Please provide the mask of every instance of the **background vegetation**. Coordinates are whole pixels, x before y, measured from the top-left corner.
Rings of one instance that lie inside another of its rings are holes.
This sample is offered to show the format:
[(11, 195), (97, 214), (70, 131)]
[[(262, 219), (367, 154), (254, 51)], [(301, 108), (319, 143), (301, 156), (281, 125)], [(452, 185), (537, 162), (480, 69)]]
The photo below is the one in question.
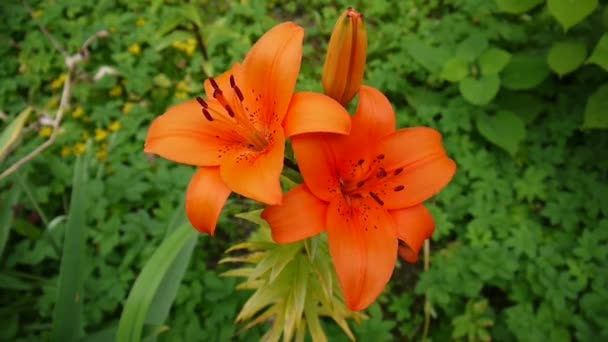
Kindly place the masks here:
[[(253, 204), (235, 196), (230, 200), (215, 238), (191, 236), (177, 228), (184, 221), (183, 194), (193, 169), (142, 154), (148, 123), (172, 104), (202, 93), (202, 81), (241, 59), (255, 40), (279, 21), (292, 20), (306, 28), (305, 55), (298, 88), (321, 91), (320, 78), (328, 38), (337, 16), (350, 5), (365, 13), (370, 37), (366, 83), (382, 89), (395, 105), (400, 126), (427, 125), (442, 131), (447, 151), (460, 167), (454, 180), (430, 205), (438, 226), (431, 242), (431, 267), (427, 272), (419, 265), (400, 264), (382, 298), (368, 310), (369, 320), (350, 326), (359, 340), (418, 340), (423, 336), (425, 311), (433, 317), (428, 335), (432, 340), (507, 341), (596, 341), (608, 339), (608, 132), (608, 2), (593, 0), (419, 0), (354, 3), (346, 1), (313, 0), (305, 3), (274, 1), (166, 1), (51, 0), (30, 2), (4, 1), (0, 2), (0, 92), (1, 128), (0, 173), (48, 139), (54, 139), (51, 147), (0, 182), (0, 340), (76, 339), (80, 336), (105, 340), (114, 335), (128, 295), (138, 275), (162, 242), (182, 243), (166, 266), (180, 282), (160, 283), (166, 301), (151, 304), (157, 311), (146, 316), (144, 334), (168, 341), (256, 340), (265, 332), (264, 326), (244, 332), (232, 322), (250, 293), (236, 290), (237, 279), (219, 276), (228, 267), (218, 262), (232, 242), (245, 240), (254, 228), (233, 214), (252, 208)], [(53, 130), (64, 82), (71, 82), (71, 100), (57, 128)], [(44, 27), (76, 62), (66, 68), (65, 59), (40, 27)], [(347, 339), (334, 322), (323, 322), (331, 341)], [(82, 51), (83, 42), (104, 29), (103, 33)], [(148, 284), (158, 284), (151, 273)]]

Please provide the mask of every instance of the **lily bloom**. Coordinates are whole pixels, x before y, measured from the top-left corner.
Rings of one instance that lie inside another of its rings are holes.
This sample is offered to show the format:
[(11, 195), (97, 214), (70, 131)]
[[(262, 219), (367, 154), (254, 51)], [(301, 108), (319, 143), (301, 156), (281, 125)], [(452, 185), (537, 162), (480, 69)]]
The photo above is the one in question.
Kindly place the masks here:
[(242, 64), (237, 63), (229, 70), (216, 78), (210, 78), (204, 82), (206, 99), (200, 97), (171, 107), (162, 115), (154, 120), (149, 129), (144, 150), (170, 160), (199, 167), (189, 184), (186, 195), (186, 209), (189, 220), (197, 230), (213, 235), (221, 211), (230, 193), (234, 192), (266, 204), (280, 204), (282, 199), (280, 176), (283, 166), (285, 138), (296, 134), (314, 132), (330, 132), (346, 134), (350, 131), (350, 118), (347, 112), (335, 101), (324, 95), (306, 92), (294, 94), (302, 56), (303, 29), (294, 23), (288, 22), (276, 26), (261, 37), (246, 56)]
[(273, 239), (279, 243), (288, 243), (308, 238), (327, 230), (330, 251), (347, 304), (351, 310), (362, 310), (369, 306), (382, 291), (392, 275), (398, 253), (399, 239), (403, 242), (399, 254), (411, 263), (417, 261), (418, 253), (425, 239), (430, 237), (434, 229), (433, 219), (422, 203), (438, 192), (450, 182), (456, 170), (456, 164), (447, 157), (438, 132), (432, 128), (417, 127), (396, 130), (395, 115), (390, 103), (380, 91), (363, 85), (359, 93), (359, 103), (349, 136), (325, 134), (307, 134), (292, 138), (292, 144), (305, 183), (286, 193), (281, 205), (269, 206), (261, 215), (271, 226)]

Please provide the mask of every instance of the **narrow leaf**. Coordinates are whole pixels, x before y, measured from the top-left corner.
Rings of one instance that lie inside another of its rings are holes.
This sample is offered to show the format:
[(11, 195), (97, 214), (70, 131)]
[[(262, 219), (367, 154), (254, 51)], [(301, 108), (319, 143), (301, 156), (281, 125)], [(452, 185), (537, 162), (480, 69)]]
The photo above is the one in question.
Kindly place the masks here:
[(11, 149), (13, 145), (18, 139), (23, 128), (29, 116), (32, 111), (32, 107), (28, 107), (20, 113), (11, 123), (6, 126), (0, 135), (0, 162), (7, 156)]
[(5, 247), (9, 236), (14, 216), (13, 213), (13, 208), (17, 203), (19, 199), (20, 195), (20, 188), (14, 184), (9, 191), (5, 191), (3, 195), (7, 196), (1, 201), (2, 205), (0, 208), (0, 258), (2, 255)]

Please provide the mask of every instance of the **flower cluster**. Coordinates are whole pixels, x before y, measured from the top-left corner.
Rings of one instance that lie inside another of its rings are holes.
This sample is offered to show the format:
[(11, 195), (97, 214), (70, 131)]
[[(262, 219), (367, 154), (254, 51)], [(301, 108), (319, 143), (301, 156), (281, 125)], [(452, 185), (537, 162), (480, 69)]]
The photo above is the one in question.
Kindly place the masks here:
[[(379, 90), (362, 84), (367, 50), (367, 38), (362, 16), (350, 8), (339, 18), (331, 37), (322, 79), (325, 94), (310, 92), (294, 92), (302, 57), (303, 28), (291, 22), (278, 25), (261, 37), (243, 60), (224, 73), (204, 82), (206, 95), (178, 104), (153, 121), (148, 133), (144, 151), (176, 162), (198, 166), (186, 192), (186, 209), (189, 220), (197, 230), (213, 235), (221, 211), (230, 193), (234, 192), (267, 205), (262, 216), (270, 225), (275, 243), (292, 243), (327, 231), (330, 252), (348, 307), (353, 310), (363, 310), (377, 298), (391, 277), (399, 253), (407, 262), (416, 262), (421, 245), (434, 231), (434, 220), (422, 203), (446, 186), (456, 171), (455, 163), (447, 157), (438, 132), (430, 128), (419, 127), (396, 129), (395, 114), (389, 101)], [(283, 169), (285, 145), (289, 137), (304, 183), (283, 195), (280, 178)], [(358, 105), (355, 115), (351, 117), (344, 107), (358, 94)]]

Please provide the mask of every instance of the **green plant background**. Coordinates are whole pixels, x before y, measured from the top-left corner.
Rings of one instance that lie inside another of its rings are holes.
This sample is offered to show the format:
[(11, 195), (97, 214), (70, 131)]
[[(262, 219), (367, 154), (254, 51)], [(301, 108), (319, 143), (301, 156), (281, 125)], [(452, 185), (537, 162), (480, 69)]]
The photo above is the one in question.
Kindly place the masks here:
[[(431, 242), (431, 268), (423, 272), (422, 261), (415, 265), (399, 264), (386, 291), (367, 312), (369, 319), (352, 328), (359, 341), (419, 340), (423, 333), (425, 295), (431, 305), (432, 319), (429, 336), (431, 340), (506, 341), (596, 341), (608, 339), (608, 135), (608, 2), (593, 0), (429, 0), (356, 2), (317, 0), (302, 3), (275, 1), (78, 1), (59, 0), (30, 2), (31, 11), (15, 0), (0, 3), (0, 109), (3, 114), (2, 131), (28, 105), (34, 108), (17, 148), (0, 164), (1, 171), (47, 139), (39, 119), (56, 111), (61, 90), (60, 76), (66, 72), (63, 59), (37, 25), (41, 24), (73, 55), (87, 38), (104, 28), (110, 35), (93, 43), (88, 61), (77, 66), (71, 104), (55, 145), (0, 184), (0, 243), (0, 291), (0, 340), (54, 340), (68, 323), (54, 321), (68, 280), (78, 295), (75, 308), (83, 315), (75, 335), (103, 339), (94, 333), (115, 327), (136, 278), (166, 236), (184, 221), (183, 195), (193, 169), (143, 154), (143, 145), (149, 123), (170, 105), (201, 94), (204, 78), (218, 74), (243, 57), (255, 40), (279, 21), (292, 20), (306, 28), (305, 53), (298, 89), (321, 91), (320, 79), (327, 40), (337, 16), (350, 5), (364, 13), (370, 37), (366, 83), (384, 91), (396, 109), (399, 126), (427, 125), (442, 131), (447, 152), (459, 165), (453, 182), (428, 204), (438, 225)], [(236, 290), (237, 280), (218, 276), (228, 268), (217, 263), (232, 242), (245, 240), (255, 227), (233, 215), (256, 207), (254, 203), (232, 196), (221, 217), (216, 237), (199, 236), (170, 310), (148, 332), (165, 341), (257, 340), (264, 332), (264, 326), (245, 331), (232, 323), (250, 293)], [(331, 341), (347, 340), (338, 327), (329, 321), (323, 323)], [(63, 239), (64, 233), (76, 230), (81, 234), (85, 248), (79, 252), (77, 238)], [(92, 76), (105, 65), (117, 72), (95, 81)], [(60, 255), (74, 252), (81, 262), (66, 262)], [(81, 218), (71, 212), (75, 206), (85, 215)], [(87, 198), (76, 205), (69, 199)], [(72, 223), (83, 220), (81, 231)]]

